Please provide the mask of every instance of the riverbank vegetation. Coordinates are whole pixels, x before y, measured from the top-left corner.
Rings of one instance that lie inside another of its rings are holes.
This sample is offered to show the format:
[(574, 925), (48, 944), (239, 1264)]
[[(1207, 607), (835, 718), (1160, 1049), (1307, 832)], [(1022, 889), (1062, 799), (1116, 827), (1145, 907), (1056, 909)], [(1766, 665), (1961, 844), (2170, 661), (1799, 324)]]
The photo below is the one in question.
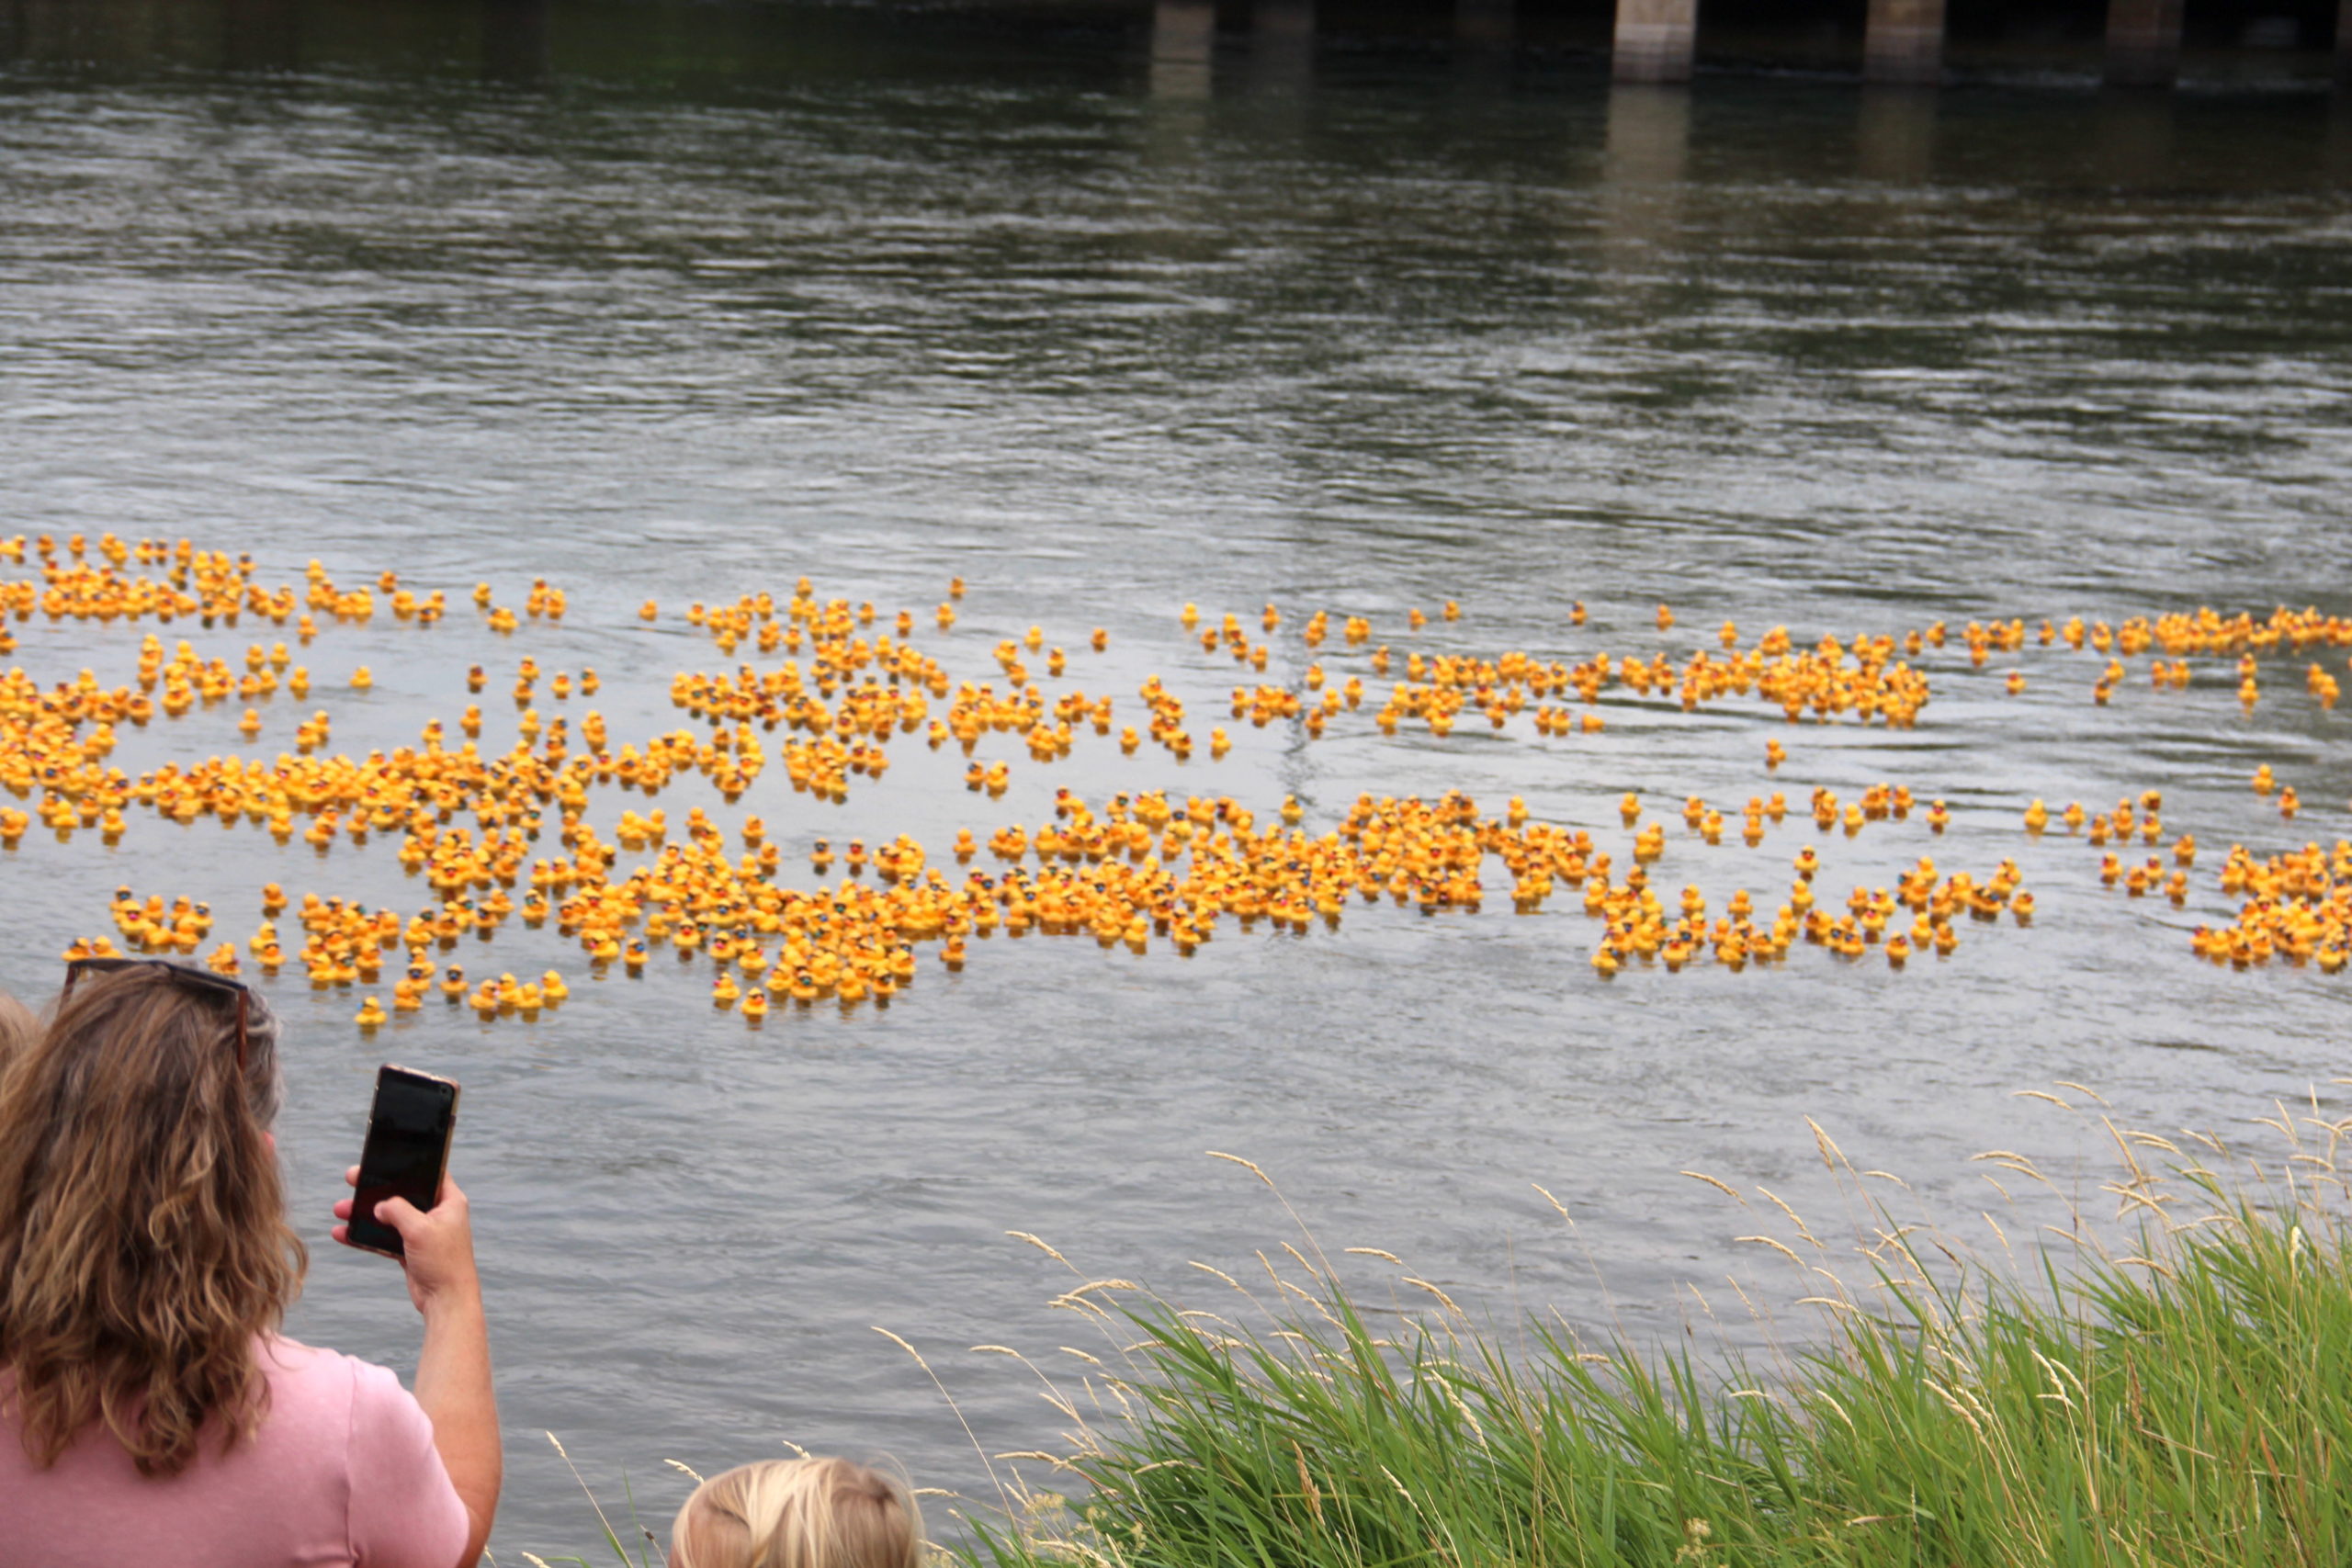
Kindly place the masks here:
[(1083, 1284), (1056, 1303), (1092, 1317), (1118, 1347), (1081, 1388), (1057, 1393), (1074, 1426), (1068, 1452), (1012, 1458), (1057, 1467), (1056, 1493), (1016, 1497), (1012, 1525), (977, 1525), (961, 1568), (1477, 1568), (1592, 1565), (2338, 1563), (2352, 1554), (2352, 1265), (2336, 1154), (2345, 1129), (2314, 1099), (2267, 1123), (2283, 1146), (2249, 1160), (2211, 1137), (2105, 1130), (2119, 1156), (2096, 1218), (2073, 1209), (2022, 1156), (1984, 1156), (2001, 1186), (2043, 1196), (2062, 1222), (2034, 1247), (1990, 1217), (1991, 1258), (1893, 1213), (1894, 1179), (1854, 1170), (1826, 1135), (1822, 1156), (1864, 1216), (1853, 1247), (1819, 1240), (1795, 1213), (1755, 1201), (1780, 1234), (1750, 1238), (1789, 1268), (1826, 1329), (1748, 1358), (1589, 1341), (1556, 1320), (1486, 1329), (1443, 1292), (1397, 1266), (1396, 1297), (1427, 1303), (1399, 1317), (1376, 1305), (1310, 1242), (1274, 1255), (1261, 1284), (1226, 1280), (1206, 1305), (1148, 1295), (1114, 1281)]

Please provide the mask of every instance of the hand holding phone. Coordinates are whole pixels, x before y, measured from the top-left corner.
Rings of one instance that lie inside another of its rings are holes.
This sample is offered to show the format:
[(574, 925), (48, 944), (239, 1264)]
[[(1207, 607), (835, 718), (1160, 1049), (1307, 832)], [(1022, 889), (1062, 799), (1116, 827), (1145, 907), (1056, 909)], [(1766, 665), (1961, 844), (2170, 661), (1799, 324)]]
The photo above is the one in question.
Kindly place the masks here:
[[(454, 1178), (444, 1175), (439, 1201), (430, 1213), (417, 1212), (403, 1199), (385, 1199), (379, 1206), (379, 1217), (402, 1235), (404, 1278), (415, 1308), (430, 1319), (438, 1305), (480, 1303), (468, 1198)], [(334, 1205), (336, 1218), (347, 1221), (356, 1200), (347, 1198)], [(345, 1181), (356, 1190), (359, 1181), (359, 1166), (347, 1167)], [(346, 1224), (334, 1226), (334, 1239), (350, 1246)]]
[(347, 1168), (345, 1178), (355, 1195), (334, 1204), (334, 1240), (401, 1259), (413, 1304), (429, 1318), (443, 1303), (480, 1308), (467, 1196), (447, 1171), (447, 1150), (454, 1129), (458, 1086), (448, 1080), (388, 1065), (380, 1073), (361, 1163)]

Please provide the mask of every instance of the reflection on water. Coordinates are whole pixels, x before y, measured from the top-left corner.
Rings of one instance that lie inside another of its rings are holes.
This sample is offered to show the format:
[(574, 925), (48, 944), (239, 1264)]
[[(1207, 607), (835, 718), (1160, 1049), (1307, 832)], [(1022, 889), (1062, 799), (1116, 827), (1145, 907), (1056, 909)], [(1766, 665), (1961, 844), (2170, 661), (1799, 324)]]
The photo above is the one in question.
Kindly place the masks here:
[(1859, 131), (1859, 171), (1868, 179), (1902, 183), (1926, 180), (1932, 170), (1939, 94), (1909, 85), (1865, 88), (1860, 95)]
[(482, 70), (485, 79), (514, 85), (529, 85), (544, 82), (550, 71), (550, 0), (483, 0), (481, 17), (482, 36)]
[(290, 72), (301, 67), (305, 6), (298, 0), (225, 0), (221, 12), (220, 63), (229, 72)]
[(2103, 94), (2097, 130), (2097, 153), (2100, 176), (2115, 184), (2143, 186), (2163, 184), (2174, 164), (2177, 99), (2171, 92), (2139, 89), (2114, 89)]
[[(1973, 88), (1917, 97), (1784, 78), (1611, 90), (1597, 66), (1532, 51), (1485, 75), (1439, 50), (1310, 49), (1240, 6), (1217, 59), (1204, 3), (1028, 28), (949, 8), (367, 0), (10, 0), (0, 17), (0, 532), (198, 534), (299, 584), (305, 562), (508, 596), (546, 574), (573, 593), (563, 625), (329, 627), (306, 649), (340, 750), (397, 749), (464, 706), (466, 666), (598, 667), (615, 739), (674, 731), (672, 671), (736, 668), (678, 613), (813, 578), (820, 592), (904, 607), (960, 678), (1001, 679), (988, 650), (1037, 624), (1073, 650), (1072, 680), (1122, 706), (1155, 674), (1237, 743), (1221, 762), (1085, 739), (1051, 768), (991, 734), (1015, 781), (1002, 801), (966, 790), (960, 750), (909, 739), (838, 808), (769, 773), (739, 807), (683, 782), (655, 804), (762, 817), (797, 866), (817, 835), (922, 841), (1052, 820), (1054, 790), (1228, 795), (1267, 820), (1289, 794), (1321, 832), (1360, 795), (1470, 793), (1625, 846), (1616, 802), (1633, 789), (1674, 828), (1657, 881), (1770, 905), (1790, 884), (1807, 793), (1898, 783), (1952, 807), (1942, 837), (1914, 821), (1818, 836), (1828, 897), (1893, 883), (1923, 854), (1980, 874), (2014, 855), (2043, 911), (1898, 975), (1804, 951), (1781, 969), (1591, 972), (1592, 926), (1575, 907), (1428, 917), (1382, 901), (1303, 935), (1227, 931), (1190, 959), (1042, 937), (989, 943), (878, 1013), (715, 1014), (700, 967), (576, 981), (560, 1017), (492, 1027), (439, 1007), (360, 1041), (349, 996), (279, 983), (293, 1090), (280, 1140), (300, 1211), (323, 1214), (384, 1056), (458, 1077), (514, 1458), (500, 1552), (578, 1551), (584, 1517), (541, 1428), (663, 1515), (666, 1455), (704, 1467), (795, 1442), (900, 1454), (926, 1482), (985, 1487), (955, 1420), (870, 1325), (923, 1344), (993, 1450), (1046, 1446), (1057, 1423), (1019, 1383), (958, 1363), (954, 1346), (1058, 1341), (1034, 1304), (1068, 1281), (1004, 1230), (1039, 1233), (1093, 1271), (1174, 1284), (1282, 1234), (1259, 1189), (1200, 1150), (1262, 1156), (1329, 1244), (1389, 1247), (1458, 1298), (1672, 1331), (1676, 1283), (1737, 1269), (1744, 1224), (1687, 1191), (1686, 1168), (1805, 1200), (1814, 1114), (1863, 1163), (1898, 1168), (1939, 1212), (1973, 1212), (1976, 1149), (2072, 1147), (2010, 1095), (2058, 1077), (2094, 1081), (2130, 1120), (2203, 1125), (2338, 1070), (2343, 987), (2307, 970), (2215, 971), (2187, 960), (2187, 928), (2233, 914), (2209, 876), (2181, 908), (2105, 887), (2081, 841), (2022, 834), (2021, 806), (2164, 790), (2166, 822), (2262, 852), (2345, 829), (2344, 717), (2304, 700), (2301, 663), (2270, 666), (2250, 715), (2221, 660), (2181, 693), (2133, 677), (2096, 705), (2097, 658), (2030, 647), (2018, 695), (1952, 645), (1920, 656), (1936, 691), (1917, 731), (1781, 721), (1772, 708), (1611, 695), (1599, 733), (1377, 731), (1368, 650), (1321, 652), (1373, 696), (1322, 739), (1226, 716), (1236, 682), (1304, 684), (1303, 613), (1363, 614), (1405, 652), (1687, 655), (1726, 619), (1808, 643), (1930, 623), (2347, 602), (2352, 323), (2342, 115), (2316, 96)], [(40, 993), (118, 883), (209, 898), (242, 939), (265, 881), (413, 910), (428, 894), (377, 845), (332, 852), (140, 816), (115, 851), (85, 835), (0, 852), (0, 986)], [(413, 1346), (409, 1310), (374, 1263), (320, 1247), (300, 1331), (395, 1360)], [(145, 629), (30, 618), (12, 660), (44, 679), (123, 678)], [(242, 750), (233, 705), (122, 734), (130, 772)], [(1181, 604), (1291, 615), (1262, 675), (1182, 635)], [(1755, 849), (1681, 834), (1674, 807), (1783, 790), (1800, 809)], [(471, 972), (579, 964), (551, 931), (461, 948)], [(179, 623), (162, 633), (233, 662), (260, 632)], [(1605, 1300), (1533, 1182), (1564, 1198), (1614, 1292)], [(2295, 825), (2245, 786), (2261, 761), (2303, 792)], [(952, 635), (928, 630), (951, 574), (972, 584)], [(1411, 633), (1405, 613), (1451, 597), (1465, 616)], [(272, 707), (259, 750), (291, 747), (293, 714)]]
[(1601, 224), (1605, 262), (1611, 270), (1652, 270), (1657, 265), (1657, 248), (1672, 238), (1682, 206), (1682, 186), (1687, 169), (1691, 120), (1691, 96), (1688, 88), (1618, 82), (1608, 89), (1605, 157), (1601, 175)]

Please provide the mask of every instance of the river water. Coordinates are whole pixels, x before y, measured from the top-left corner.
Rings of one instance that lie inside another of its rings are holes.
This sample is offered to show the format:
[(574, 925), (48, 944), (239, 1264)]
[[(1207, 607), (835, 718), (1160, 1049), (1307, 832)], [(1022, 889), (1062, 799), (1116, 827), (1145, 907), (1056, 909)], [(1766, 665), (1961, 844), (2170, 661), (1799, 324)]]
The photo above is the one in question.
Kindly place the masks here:
[[(1082, 1322), (1043, 1306), (1072, 1276), (1008, 1230), (1043, 1236), (1078, 1266), (1216, 1303), (1193, 1258), (1238, 1271), (1295, 1233), (1266, 1189), (1208, 1149), (1256, 1158), (1328, 1247), (1383, 1247), (1483, 1315), (1538, 1310), (1645, 1341), (1677, 1332), (1727, 1272), (1781, 1303), (1801, 1292), (1753, 1261), (1756, 1216), (1678, 1172), (1830, 1202), (1805, 1116), (1958, 1226), (1996, 1198), (1967, 1156), (2000, 1145), (2103, 1180), (2098, 1138), (2020, 1089), (2084, 1083), (2132, 1122), (2230, 1129), (2341, 1071), (2342, 977), (2198, 963), (2187, 931), (2235, 915), (2212, 872), (2231, 842), (2268, 853), (2346, 829), (2346, 720), (2304, 694), (2302, 660), (2269, 659), (2251, 713), (2218, 658), (2183, 692), (2151, 691), (2144, 660), (2097, 706), (2098, 654), (2032, 645), (1973, 670), (1958, 638), (1920, 657), (1936, 694), (1917, 727), (1792, 724), (1761, 702), (1605, 695), (1601, 733), (1374, 728), (1367, 705), (1317, 739), (1226, 717), (1234, 681), (1298, 682), (1306, 614), (1363, 615), (1397, 651), (1688, 654), (1726, 620), (1814, 638), (1994, 618), (2352, 607), (2345, 481), (2352, 448), (2352, 135), (2324, 96), (2277, 89), (2112, 99), (2071, 80), (1984, 81), (1918, 99), (1813, 78), (1712, 77), (1690, 94), (1614, 91), (1587, 64), (1356, 46), (1153, 61), (1143, 30), (799, 7), (602, 6), (507, 18), (431, 6), (17, 6), (0, 28), (0, 535), (113, 531), (253, 551), (266, 583), (398, 571), (452, 602), (442, 626), (328, 626), (300, 654), (320, 679), (245, 748), (231, 704), (123, 734), (122, 766), (284, 749), (313, 706), (355, 757), (459, 709), (469, 662), (492, 669), (485, 747), (512, 739), (511, 666), (597, 667), (616, 741), (676, 727), (672, 673), (733, 667), (679, 612), (795, 583), (918, 615), (918, 642), (972, 680), (1034, 623), (1135, 723), (1152, 673), (1236, 739), (1222, 761), (1081, 737), (1049, 768), (992, 735), (978, 755), (1013, 762), (1002, 801), (963, 788), (964, 757), (901, 736), (888, 774), (824, 806), (770, 772), (738, 807), (690, 779), (658, 804), (763, 816), (796, 868), (815, 837), (914, 835), (940, 863), (956, 829), (1046, 821), (1055, 789), (1222, 794), (1327, 831), (1360, 793), (1510, 798), (1627, 855), (1616, 802), (1631, 789), (1672, 829), (1657, 884), (1779, 901), (1799, 845), (1819, 843), (1826, 905), (1927, 855), (1982, 878), (2012, 855), (2041, 904), (2032, 927), (1969, 925), (1948, 960), (1629, 968), (1603, 981), (1574, 889), (1518, 918), (1493, 862), (1478, 914), (1356, 905), (1338, 931), (1222, 932), (1193, 956), (1001, 936), (880, 1010), (714, 1012), (702, 964), (598, 979), (551, 928), (458, 953), (474, 972), (563, 966), (575, 998), (532, 1025), (441, 1006), (363, 1038), (352, 992), (272, 982), (291, 1038), (283, 1154), (316, 1248), (297, 1333), (405, 1367), (414, 1322), (386, 1265), (322, 1242), (377, 1061), (436, 1068), (466, 1085), (457, 1169), (475, 1200), (513, 1459), (499, 1551), (584, 1550), (594, 1520), (541, 1433), (557, 1432), (601, 1493), (664, 1517), (697, 1470), (804, 1446), (899, 1455), (923, 1483), (994, 1498), (954, 1412), (880, 1325), (922, 1348), (989, 1451), (1051, 1447), (1063, 1422), (994, 1342), (1081, 1373)], [(425, 900), (382, 840), (332, 852), (137, 813), (119, 845), (35, 831), (0, 859), (0, 985), (40, 997), (117, 885), (209, 899), (243, 942), (265, 882), (411, 909)], [(2030, 797), (2103, 807), (2147, 788), (2209, 848), (2183, 908), (2101, 885), (2096, 850), (2018, 826)], [(142, 626), (29, 620), (14, 660), (43, 680), (129, 680)], [(1804, 801), (1885, 781), (1951, 804), (1945, 835), (1912, 818), (1818, 834)], [(1284, 609), (1266, 676), (1204, 652), (1176, 619), (1188, 600), (1211, 618)], [(495, 636), (466, 602), (478, 580), (512, 604), (542, 575), (570, 592), (566, 619)], [(1737, 843), (1737, 803), (1780, 788), (1797, 805), (1758, 848)], [(1684, 833), (1677, 808), (1695, 793), (1735, 814), (1723, 848)], [(2267, 761), (2306, 802), (2292, 824), (2246, 782)], [(285, 631), (177, 626), (209, 657)], [(970, 585), (951, 635), (928, 621), (956, 575)]]

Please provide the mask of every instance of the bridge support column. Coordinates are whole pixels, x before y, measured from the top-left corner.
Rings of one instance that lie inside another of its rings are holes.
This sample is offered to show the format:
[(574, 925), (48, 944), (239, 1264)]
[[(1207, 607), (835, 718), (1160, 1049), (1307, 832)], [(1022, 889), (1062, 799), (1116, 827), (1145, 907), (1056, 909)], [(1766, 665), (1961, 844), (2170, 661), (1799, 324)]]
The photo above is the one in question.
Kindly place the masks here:
[(2182, 30), (2182, 0), (2109, 0), (2108, 17), (2106, 81), (2111, 86), (2140, 87), (2171, 86), (2177, 80)]
[(1213, 54), (1216, 23), (1215, 0), (1156, 0), (1151, 38), (1151, 59), (1186, 64), (1206, 64)]
[(1216, 29), (1215, 0), (1156, 0), (1151, 38), (1150, 85), (1155, 97), (1205, 97), (1209, 93)]
[(1864, 78), (1871, 83), (1913, 85), (1933, 84), (1941, 78), (1946, 0), (1870, 0), (1865, 47)]
[(1612, 75), (1619, 82), (1649, 83), (1679, 83), (1690, 80), (1694, 54), (1698, 0), (1617, 0), (1612, 52)]
[(1263, 40), (1278, 40), (1283, 43), (1299, 43), (1313, 39), (1316, 19), (1314, 0), (1257, 0), (1252, 14), (1252, 28), (1257, 38)]
[[(1455, 0), (1453, 33), (1456, 42), (1471, 47), (1489, 50), (1508, 48), (1514, 40), (1516, 0)], [(2346, 6), (2352, 6), (2352, 0), (2346, 0)]]
[(2352, 0), (2343, 0), (2339, 12), (2335, 39), (2335, 77), (2340, 85), (2352, 86)]
[(1256, 0), (1251, 10), (1251, 34), (1247, 71), (1250, 94), (1262, 98), (1303, 105), (1313, 82), (1316, 52), (1316, 0)]

